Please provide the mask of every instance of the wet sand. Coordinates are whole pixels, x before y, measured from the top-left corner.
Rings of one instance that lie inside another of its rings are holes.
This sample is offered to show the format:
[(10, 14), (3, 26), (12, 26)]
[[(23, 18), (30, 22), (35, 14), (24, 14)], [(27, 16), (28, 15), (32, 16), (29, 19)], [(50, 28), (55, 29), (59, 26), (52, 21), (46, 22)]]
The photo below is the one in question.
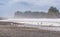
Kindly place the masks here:
[(58, 31), (54, 31), (44, 30), (36, 28), (26, 27), (20, 27), (7, 25), (0, 25), (0, 37), (60, 37), (60, 32)]

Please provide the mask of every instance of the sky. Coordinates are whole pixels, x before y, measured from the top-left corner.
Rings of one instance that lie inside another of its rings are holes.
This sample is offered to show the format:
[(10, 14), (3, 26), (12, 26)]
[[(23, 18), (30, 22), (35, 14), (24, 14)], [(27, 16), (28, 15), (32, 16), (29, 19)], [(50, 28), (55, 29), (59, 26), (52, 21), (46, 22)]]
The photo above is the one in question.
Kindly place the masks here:
[(0, 17), (11, 17), (15, 15), (13, 14), (17, 11), (23, 11), (21, 12), (26, 11), (43, 11), (47, 12), (50, 6), (51, 8), (51, 6), (58, 7), (56, 8), (60, 10), (60, 0), (0, 0)]

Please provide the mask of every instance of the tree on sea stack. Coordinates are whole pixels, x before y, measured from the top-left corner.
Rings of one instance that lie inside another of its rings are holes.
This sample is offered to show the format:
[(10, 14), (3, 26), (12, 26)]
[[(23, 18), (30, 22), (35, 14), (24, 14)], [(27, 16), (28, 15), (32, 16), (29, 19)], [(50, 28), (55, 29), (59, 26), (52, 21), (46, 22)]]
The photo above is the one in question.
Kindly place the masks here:
[(21, 11), (16, 11), (14, 15), (15, 18), (19, 18), (22, 13)]
[(59, 10), (55, 7), (50, 7), (48, 11), (48, 13), (49, 17), (53, 17), (53, 18), (58, 16), (59, 12)]

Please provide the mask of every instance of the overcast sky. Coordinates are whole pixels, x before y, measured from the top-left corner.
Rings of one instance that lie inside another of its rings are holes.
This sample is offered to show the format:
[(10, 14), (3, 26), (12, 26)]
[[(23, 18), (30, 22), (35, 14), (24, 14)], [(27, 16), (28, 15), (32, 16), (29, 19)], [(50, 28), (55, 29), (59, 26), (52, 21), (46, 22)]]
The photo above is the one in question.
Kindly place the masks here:
[(9, 16), (13, 16), (14, 12), (18, 10), (21, 11), (28, 11), (26, 10), (35, 11), (43, 11), (47, 12), (50, 6), (52, 6), (57, 7), (60, 11), (60, 0), (0, 0), (0, 16), (4, 16), (5, 17)]

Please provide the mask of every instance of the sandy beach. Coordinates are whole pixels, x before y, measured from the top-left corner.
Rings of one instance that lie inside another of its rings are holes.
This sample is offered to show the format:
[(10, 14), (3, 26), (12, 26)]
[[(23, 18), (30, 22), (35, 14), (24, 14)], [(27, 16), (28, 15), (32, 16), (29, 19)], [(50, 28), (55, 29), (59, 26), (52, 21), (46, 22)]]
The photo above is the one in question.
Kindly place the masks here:
[(7, 25), (0, 25), (0, 37), (60, 37), (60, 32), (58, 31), (54, 31), (44, 30), (36, 28), (28, 27), (20, 27)]

